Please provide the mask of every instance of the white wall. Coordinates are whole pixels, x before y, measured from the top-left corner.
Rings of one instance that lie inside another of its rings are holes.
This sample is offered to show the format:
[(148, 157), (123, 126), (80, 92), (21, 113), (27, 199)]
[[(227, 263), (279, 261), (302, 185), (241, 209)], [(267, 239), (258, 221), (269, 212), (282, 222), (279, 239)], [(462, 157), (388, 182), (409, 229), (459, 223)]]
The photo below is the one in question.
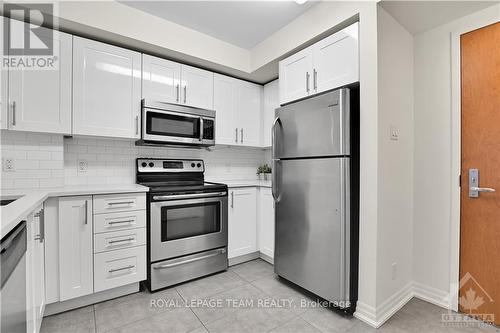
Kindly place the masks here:
[[(402, 297), (406, 297), (411, 290), (412, 277), (413, 185), (413, 36), (380, 6), (378, 6), (378, 172), (378, 207), (377, 272), (377, 318), (384, 318), (386, 307), (389, 311), (400, 298), (390, 299), (400, 292)], [(399, 132), (399, 140), (390, 140), (391, 126)], [(392, 272), (394, 263), (396, 271)]]
[[(180, 149), (168, 148), (136, 147), (134, 141), (87, 137), (65, 138), (59, 135), (7, 131), (2, 130), (1, 134), (0, 153), (1, 158), (13, 158), (15, 162), (16, 172), (0, 172), (0, 189), (4, 190), (15, 189), (28, 189), (54, 187), (66, 185), (99, 184), (126, 184), (135, 183), (135, 159), (139, 157), (172, 158), (202, 158), (206, 164), (205, 179), (222, 181), (229, 180), (256, 179), (256, 170), (259, 164), (267, 162), (269, 151), (258, 148), (250, 148), (218, 146), (209, 151), (202, 149)], [(77, 172), (77, 160), (85, 160), (89, 163), (87, 172)]]
[(450, 245), (456, 242), (450, 238), (451, 222), (451, 182), (458, 183), (458, 175), (452, 174), (451, 113), (452, 84), (451, 61), (451, 41), (452, 33), (480, 22), (500, 20), (500, 5), (496, 5), (464, 17), (439, 27), (415, 36), (414, 73), (415, 121), (414, 125), (415, 137), (414, 168), (414, 280), (433, 297), (437, 298), (450, 292), (450, 266), (455, 258), (451, 256)]

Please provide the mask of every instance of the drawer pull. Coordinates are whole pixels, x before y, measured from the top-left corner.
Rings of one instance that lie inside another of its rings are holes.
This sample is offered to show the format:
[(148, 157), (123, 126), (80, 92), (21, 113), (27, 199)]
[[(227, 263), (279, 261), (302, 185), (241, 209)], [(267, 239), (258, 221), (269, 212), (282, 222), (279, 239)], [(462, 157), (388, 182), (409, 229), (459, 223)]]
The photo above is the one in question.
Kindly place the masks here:
[(135, 267), (135, 265), (130, 265), (125, 267), (114, 269), (109, 270), (108, 272), (111, 273), (119, 271), (131, 269)]
[(136, 220), (130, 219), (132, 220), (115, 221), (108, 222), (109, 225), (118, 224), (127, 223), (131, 223), (135, 221)]
[(135, 203), (135, 201), (124, 201), (120, 202), (109, 202), (108, 204), (109, 206), (118, 205), (127, 205)]
[(117, 243), (126, 242), (130, 242), (135, 240), (135, 238), (126, 238), (128, 239), (116, 240), (111, 240), (107, 242), (111, 245)]

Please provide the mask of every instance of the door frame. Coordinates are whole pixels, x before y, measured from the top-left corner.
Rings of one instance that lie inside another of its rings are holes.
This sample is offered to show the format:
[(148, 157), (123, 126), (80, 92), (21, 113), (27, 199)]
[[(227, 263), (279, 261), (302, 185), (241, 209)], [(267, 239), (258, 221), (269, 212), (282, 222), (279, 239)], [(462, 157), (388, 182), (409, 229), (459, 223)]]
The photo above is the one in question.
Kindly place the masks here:
[[(487, 14), (473, 22), (465, 24), (451, 33), (451, 178), (450, 182), (451, 186), (450, 193), (451, 197), (450, 236), (450, 265), (449, 270), (450, 274), (449, 279), (450, 283), (449, 294), (449, 308), (458, 312), (460, 270), (460, 217), (461, 207), (459, 178), (461, 173), (461, 69), (460, 46), (460, 37), (464, 34), (490, 25), (499, 22), (499, 18), (488, 17)], [(484, 10), (493, 10), (489, 7)], [(462, 177), (467, 177), (467, 175), (462, 175)]]

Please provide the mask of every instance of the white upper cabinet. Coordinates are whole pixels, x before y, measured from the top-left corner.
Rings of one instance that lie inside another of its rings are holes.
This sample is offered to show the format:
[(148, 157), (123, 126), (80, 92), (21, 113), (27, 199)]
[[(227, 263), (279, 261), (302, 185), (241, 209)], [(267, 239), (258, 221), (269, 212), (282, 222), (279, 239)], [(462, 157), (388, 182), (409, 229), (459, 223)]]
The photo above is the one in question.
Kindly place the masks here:
[(356, 23), (324, 39), (313, 45), (313, 61), (314, 65), (313, 76), (313, 86), (314, 92), (321, 92), (336, 88), (359, 80), (359, 63), (358, 40), (358, 24)]
[(216, 112), (216, 144), (234, 145), (238, 143), (238, 129), (236, 123), (236, 116), (238, 92), (238, 83), (236, 79), (218, 74), (214, 74), (214, 109)]
[[(10, 69), (8, 75), (9, 124), (8, 128), (12, 130), (29, 131), (52, 133), (71, 134), (71, 82), (72, 60), (72, 35), (49, 29), (39, 28), (37, 35), (43, 42), (48, 43), (52, 39), (54, 54), (58, 59), (54, 62), (54, 68), (34, 69)], [(23, 31), (25, 23), (15, 20), (11, 20), (10, 45), (20, 45), (24, 39)]]
[(167, 60), (143, 54), (143, 76), (142, 80), (143, 88), (143, 97), (148, 101), (154, 102), (173, 103), (207, 109), (213, 109), (214, 80), (214, 76), (213, 72), (208, 71)]
[(263, 147), (271, 147), (272, 143), (272, 127), (275, 115), (275, 109), (280, 106), (279, 97), (279, 80), (276, 80), (269, 83), (264, 86), (264, 103), (262, 113), (262, 121), (261, 142)]
[(216, 144), (222, 144), (244, 146), (260, 146), (261, 118), (263, 87), (259, 85), (217, 74), (214, 75), (214, 109), (216, 112)]
[(355, 23), (340, 31), (279, 62), (280, 92), (280, 105), (309, 96), (359, 81), (359, 51), (358, 36), (359, 24)]
[(180, 103), (180, 90), (181, 64), (171, 61), (143, 54), (142, 57), (142, 77), (143, 97), (148, 102)]
[(207, 109), (213, 109), (214, 85), (214, 73), (209, 71), (204, 70), (186, 65), (182, 65), (181, 70), (181, 83), (182, 87), (181, 94), (183, 104), (195, 107)]
[(284, 104), (290, 101), (296, 100), (308, 96), (311, 92), (313, 65), (312, 48), (307, 48), (279, 62), (280, 96), (280, 104)]
[(141, 103), (141, 54), (130, 50), (74, 36), (73, 43), (73, 134), (103, 136), (125, 138), (138, 138), (140, 134), (139, 130)]

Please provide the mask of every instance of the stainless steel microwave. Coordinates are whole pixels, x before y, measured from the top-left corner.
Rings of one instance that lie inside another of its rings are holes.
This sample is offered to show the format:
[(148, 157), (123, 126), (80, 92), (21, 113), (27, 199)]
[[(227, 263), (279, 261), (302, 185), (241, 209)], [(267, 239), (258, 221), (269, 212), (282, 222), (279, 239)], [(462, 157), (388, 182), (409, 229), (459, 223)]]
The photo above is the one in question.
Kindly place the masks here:
[(187, 145), (190, 146), (211, 146), (215, 145), (215, 111), (167, 103), (155, 102), (149, 102), (144, 99), (142, 101), (142, 141), (146, 144)]

